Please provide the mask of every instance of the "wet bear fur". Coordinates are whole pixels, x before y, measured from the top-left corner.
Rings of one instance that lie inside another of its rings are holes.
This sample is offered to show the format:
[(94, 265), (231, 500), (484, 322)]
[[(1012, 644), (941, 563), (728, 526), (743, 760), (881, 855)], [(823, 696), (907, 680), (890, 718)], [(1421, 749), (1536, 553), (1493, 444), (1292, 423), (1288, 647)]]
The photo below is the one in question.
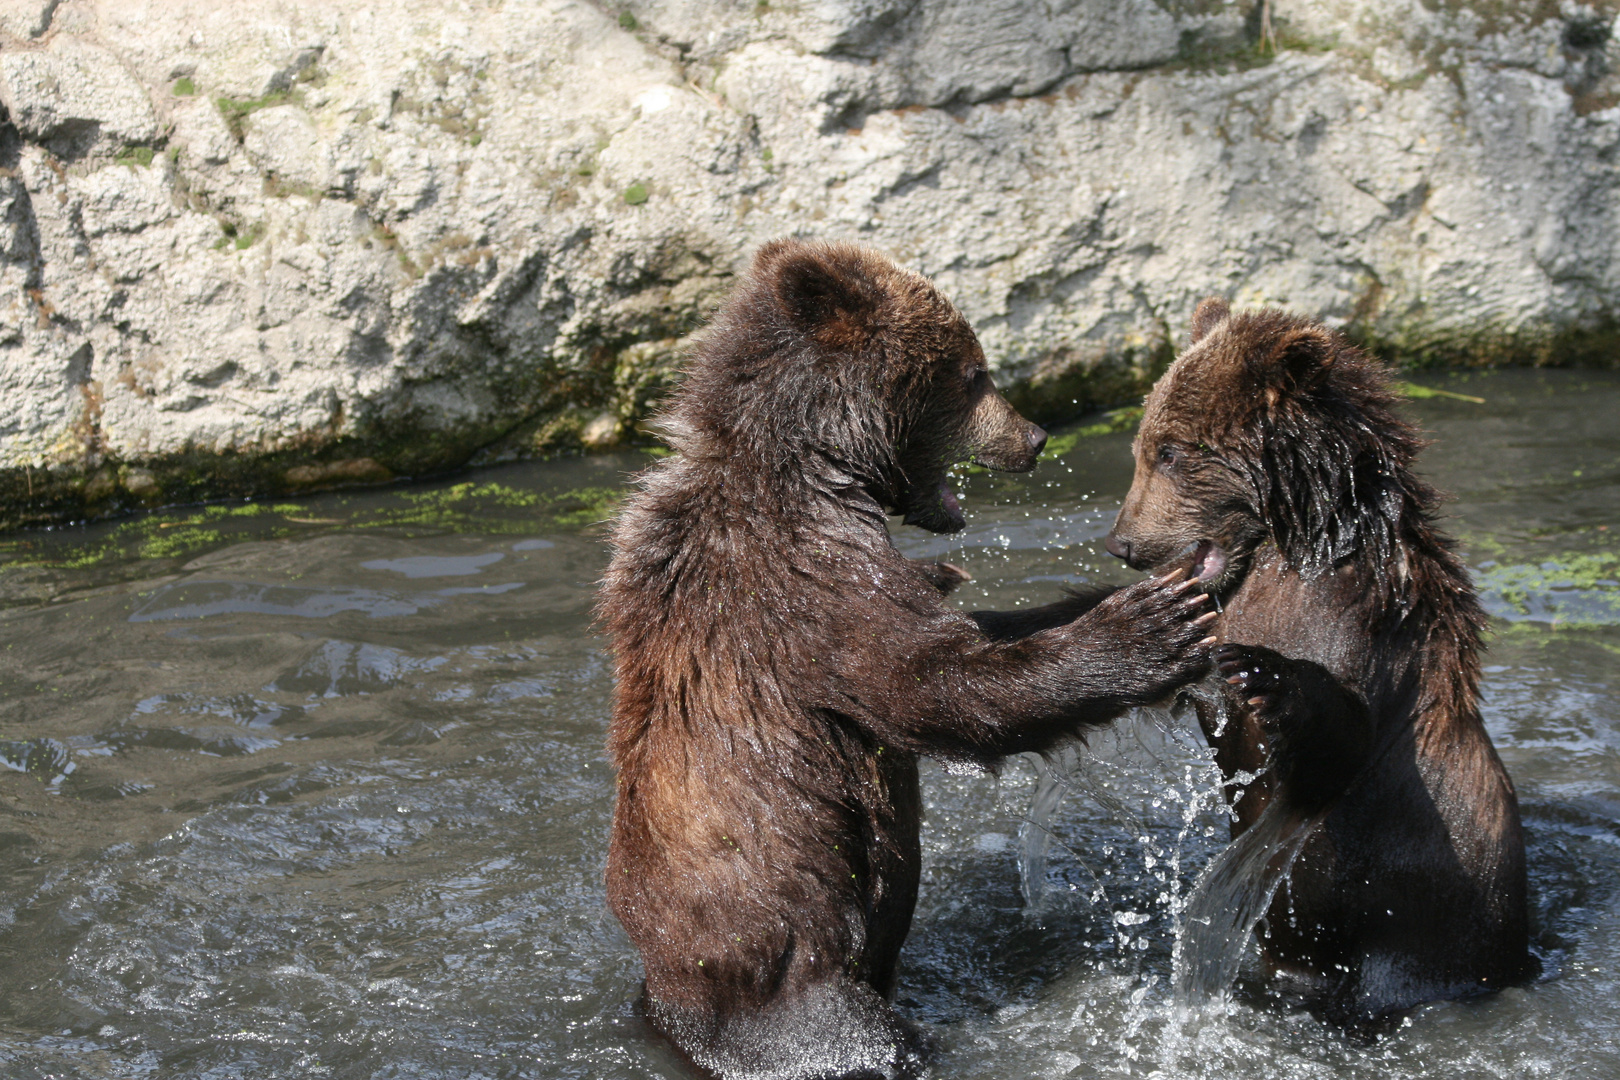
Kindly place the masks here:
[(644, 472), (616, 523), (598, 611), (615, 653), (617, 688), (608, 746), (618, 781), (607, 876), (608, 902), (644, 958), (647, 1016), (700, 1067), (723, 1077), (886, 1077), (910, 1075), (920, 1067), (920, 1041), (888, 1004), (917, 892), (920, 859), (918, 754), (985, 767), (1007, 754), (1036, 749), (1165, 695), (1208, 668), (1206, 598), (1174, 575), (1021, 612), (964, 614), (942, 600), (962, 572), (906, 560), (891, 543), (885, 516), (892, 510), (930, 531), (959, 530), (965, 523), (945, 473), (967, 459), (1000, 469), (1031, 469), (1045, 437), (997, 394), (969, 324), (928, 281), (858, 247), (785, 241), (766, 246), (706, 334), (661, 425), (676, 453)]
[(1187, 563), (1225, 603), (1215, 657), (1228, 720), (1223, 724), (1217, 699), (1199, 705), (1199, 716), (1224, 776), (1266, 771), (1256, 782), (1229, 787), (1236, 838), (1275, 800), (1295, 819), (1321, 819), (1269, 909), (1261, 934), (1264, 957), (1279, 981), (1329, 1018), (1370, 1034), (1419, 1002), (1494, 990), (1530, 976), (1524, 848), (1514, 788), (1481, 722), (1478, 688), (1483, 615), (1468, 575), (1434, 520), (1440, 497), (1410, 470), (1421, 440), (1396, 414), (1388, 371), (1330, 330), (1274, 309), (1235, 313), (1213, 298), (1196, 310), (1191, 344), (1151, 391), (1137, 438), (1135, 479), (1107, 544), (1137, 569)]

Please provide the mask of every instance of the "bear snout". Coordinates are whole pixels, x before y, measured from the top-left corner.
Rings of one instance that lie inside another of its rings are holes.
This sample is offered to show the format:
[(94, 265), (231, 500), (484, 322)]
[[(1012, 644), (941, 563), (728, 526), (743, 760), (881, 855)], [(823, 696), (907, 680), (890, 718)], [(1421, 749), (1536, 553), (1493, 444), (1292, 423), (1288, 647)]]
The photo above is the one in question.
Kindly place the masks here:
[(965, 434), (965, 441), (971, 449), (971, 459), (975, 464), (999, 471), (1026, 472), (1034, 468), (1039, 454), (1046, 444), (1048, 434), (1041, 427), (1027, 420), (992, 386), (980, 396), (974, 405)]
[(1134, 521), (1126, 521), (1123, 511), (1104, 540), (1104, 548), (1111, 555), (1121, 560), (1133, 570), (1153, 570), (1165, 560), (1151, 535), (1141, 540), (1133, 535)]
[(1130, 541), (1119, 536), (1117, 531), (1111, 530), (1106, 536), (1104, 546), (1108, 553), (1130, 564), (1131, 545)]
[[(1027, 472), (1034, 468), (1040, 453), (1047, 441), (1047, 433), (1040, 427), (1012, 414), (1017, 423), (1008, 425), (994, 436), (981, 442), (973, 458), (975, 464), (1000, 471)], [(1012, 412), (1010, 405), (1006, 411)]]
[(1026, 435), (1031, 451), (1031, 457), (1038, 457), (1049, 439), (1046, 431), (1038, 425), (1030, 423)]

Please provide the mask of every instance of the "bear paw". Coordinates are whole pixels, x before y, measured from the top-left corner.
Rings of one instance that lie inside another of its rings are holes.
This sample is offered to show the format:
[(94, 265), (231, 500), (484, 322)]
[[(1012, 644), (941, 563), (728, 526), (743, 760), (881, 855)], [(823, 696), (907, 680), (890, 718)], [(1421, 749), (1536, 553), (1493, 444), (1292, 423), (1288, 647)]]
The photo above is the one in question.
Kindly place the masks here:
[(1261, 725), (1270, 744), (1268, 759), (1292, 807), (1305, 814), (1318, 813), (1347, 788), (1372, 751), (1372, 717), (1363, 699), (1339, 682), (1329, 671), (1312, 661), (1289, 658), (1265, 647), (1224, 644), (1213, 651), (1213, 663), (1241, 707), (1249, 709)]
[(1272, 650), (1263, 647), (1224, 644), (1214, 650), (1212, 659), (1219, 673), (1233, 689), (1238, 700), (1253, 709), (1261, 721), (1271, 728), (1279, 720), (1278, 707), (1284, 694), (1284, 672), (1291, 661)]
[(1122, 650), (1121, 659), (1134, 678), (1134, 704), (1149, 704), (1201, 677), (1209, 664), (1209, 647), (1216, 640), (1209, 634), (1219, 613), (1209, 609), (1210, 597), (1198, 588), (1200, 583), (1178, 570), (1162, 577), (1146, 579), (1115, 592), (1071, 625), (1092, 635), (1093, 647)]

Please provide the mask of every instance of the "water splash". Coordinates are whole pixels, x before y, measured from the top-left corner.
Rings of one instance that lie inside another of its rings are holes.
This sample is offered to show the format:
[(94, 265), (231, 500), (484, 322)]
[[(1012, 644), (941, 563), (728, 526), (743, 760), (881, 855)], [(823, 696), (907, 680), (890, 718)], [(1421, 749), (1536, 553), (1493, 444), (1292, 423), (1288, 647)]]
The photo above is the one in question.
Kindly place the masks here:
[[(1021, 890), (1028, 912), (1038, 913), (1047, 894), (1047, 858), (1055, 834), (1051, 823), (1057, 809), (1070, 794), (1081, 794), (1107, 811), (1120, 826), (1139, 840), (1146, 840), (1144, 825), (1138, 813), (1110, 789), (1100, 773), (1115, 766), (1097, 759), (1080, 743), (1067, 743), (1045, 756), (1035, 758), (1039, 779), (1028, 812), (1022, 816), (1019, 834), (1018, 866)], [(1085, 861), (1080, 854), (1059, 841), (1083, 866)]]
[(1254, 929), (1315, 827), (1315, 818), (1301, 822), (1291, 817), (1274, 800), (1253, 824), (1209, 863), (1185, 903), (1172, 954), (1172, 979), (1177, 1005), (1190, 1009), (1202, 1009), (1222, 1000), (1235, 979)]
[[(1128, 1036), (1152, 1018), (1169, 1022), (1163, 1033), (1175, 1043), (1181, 1026), (1159, 1012), (1167, 1004), (1180, 1013), (1220, 1003), (1235, 980), (1255, 928), (1314, 828), (1314, 821), (1300, 822), (1280, 810), (1264, 812), (1253, 827), (1215, 856), (1189, 891), (1183, 880), (1182, 855), (1203, 845), (1229, 814), (1224, 788), (1252, 783), (1257, 777), (1245, 772), (1222, 782), (1204, 738), (1186, 723), (1196, 702), (1213, 709), (1217, 729), (1230, 722), (1222, 687), (1209, 683), (1186, 688), (1171, 711), (1143, 710), (1102, 738), (1135, 767), (1124, 772), (1125, 797), (1107, 772), (1123, 765), (1076, 743), (1038, 762), (1038, 783), (1020, 831), (1018, 870), (1028, 913), (1039, 914), (1048, 897), (1047, 859), (1053, 843), (1069, 848), (1054, 831), (1053, 818), (1069, 794), (1085, 795), (1140, 844), (1142, 862), (1138, 886), (1160, 882), (1152, 903), (1114, 912), (1117, 955), (1128, 958), (1144, 981), (1122, 1019)], [(1154, 910), (1171, 916), (1169, 981), (1140, 968), (1142, 950), (1151, 943), (1144, 932)], [(1172, 843), (1141, 820), (1148, 807), (1179, 807), (1180, 824)], [(1149, 745), (1155, 732), (1174, 750), (1165, 758), (1166, 745)]]
[[(1040, 756), (1037, 766), (1040, 778), (1028, 812), (1019, 829), (1018, 868), (1021, 892), (1028, 911), (1039, 910), (1047, 892), (1047, 856), (1052, 836), (1050, 822), (1057, 808), (1068, 793), (1070, 776), (1075, 769), (1067, 762), (1060, 763)], [(1060, 758), (1072, 758), (1075, 754), (1074, 747), (1065, 745), (1054, 756)]]

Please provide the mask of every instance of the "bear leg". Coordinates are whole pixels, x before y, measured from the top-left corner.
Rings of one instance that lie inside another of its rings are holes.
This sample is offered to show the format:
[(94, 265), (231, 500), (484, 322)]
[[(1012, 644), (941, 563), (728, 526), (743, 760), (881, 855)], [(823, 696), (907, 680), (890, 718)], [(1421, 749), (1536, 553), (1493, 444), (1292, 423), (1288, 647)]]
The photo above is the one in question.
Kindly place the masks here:
[(730, 1011), (723, 1015), (671, 1007), (650, 999), (646, 1003), (649, 1019), (696, 1064), (720, 1080), (909, 1080), (921, 1076), (928, 1045), (921, 1034), (904, 1021), (872, 987), (854, 980), (842, 979), (783, 994), (762, 1008)]
[(1041, 631), (1068, 624), (1091, 610), (1118, 590), (1107, 586), (1091, 586), (1083, 589), (1069, 589), (1061, 600), (1034, 608), (1005, 611), (974, 610), (968, 614), (991, 641), (1006, 642), (1019, 640)]

